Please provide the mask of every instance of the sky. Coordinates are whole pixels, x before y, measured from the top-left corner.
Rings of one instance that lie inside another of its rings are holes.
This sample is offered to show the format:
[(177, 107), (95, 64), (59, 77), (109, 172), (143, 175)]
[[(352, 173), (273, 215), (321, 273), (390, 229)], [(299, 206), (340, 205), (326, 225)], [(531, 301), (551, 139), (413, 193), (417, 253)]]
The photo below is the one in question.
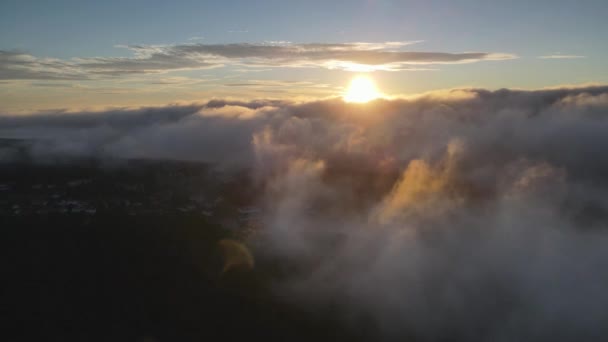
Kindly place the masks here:
[(132, 107), (203, 101), (213, 98), (249, 99), (304, 99), (340, 96), (352, 78), (367, 73), (386, 96), (398, 96), (461, 87), (534, 89), (558, 86), (608, 82), (608, 46), (606, 42), (608, 2), (599, 0), (577, 1), (394, 1), (383, 0), (343, 1), (72, 1), (4, 1), (0, 5), (0, 112), (23, 112), (58, 108), (75, 109), (119, 106)]

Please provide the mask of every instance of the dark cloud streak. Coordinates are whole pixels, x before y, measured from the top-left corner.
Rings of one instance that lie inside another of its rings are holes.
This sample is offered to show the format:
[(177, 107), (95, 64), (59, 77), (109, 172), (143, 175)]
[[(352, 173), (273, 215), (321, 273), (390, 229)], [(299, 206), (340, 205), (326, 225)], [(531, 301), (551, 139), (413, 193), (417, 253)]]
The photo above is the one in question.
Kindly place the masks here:
[(391, 71), (407, 69), (408, 65), (421, 64), (425, 65), (437, 64), (467, 63), (488, 60), (514, 59), (515, 55), (483, 52), (460, 53), (397, 51), (400, 45), (395, 43), (289, 44), (274, 45), (240, 43), (242, 44), (194, 44), (157, 46), (143, 45), (125, 46), (134, 53), (135, 57), (111, 57), (77, 58), (66, 60), (38, 58), (21, 52), (0, 51), (0, 79), (16, 79), (81, 80), (185, 70), (205, 69), (221, 67), (225, 65), (280, 67), (308, 67), (338, 69), (368, 68), (370, 70), (387, 70)]

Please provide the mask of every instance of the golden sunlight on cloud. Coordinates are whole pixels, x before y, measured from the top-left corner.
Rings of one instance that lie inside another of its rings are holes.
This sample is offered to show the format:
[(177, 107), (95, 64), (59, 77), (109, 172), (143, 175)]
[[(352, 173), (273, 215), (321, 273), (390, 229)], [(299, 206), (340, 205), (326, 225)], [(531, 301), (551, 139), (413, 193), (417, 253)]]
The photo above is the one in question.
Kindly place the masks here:
[(366, 76), (358, 76), (352, 80), (348, 88), (343, 96), (344, 101), (349, 102), (364, 103), (378, 98), (382, 96), (372, 79)]

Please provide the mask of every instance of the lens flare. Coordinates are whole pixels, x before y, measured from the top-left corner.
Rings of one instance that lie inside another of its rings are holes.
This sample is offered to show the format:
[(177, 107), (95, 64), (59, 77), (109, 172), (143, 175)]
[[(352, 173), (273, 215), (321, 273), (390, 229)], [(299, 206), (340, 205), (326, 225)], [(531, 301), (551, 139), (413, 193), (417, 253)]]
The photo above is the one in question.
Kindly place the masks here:
[(247, 246), (240, 242), (228, 239), (222, 239), (218, 244), (224, 259), (224, 266), (221, 274), (223, 274), (233, 269), (249, 270), (253, 269), (255, 263), (253, 256), (247, 247)]

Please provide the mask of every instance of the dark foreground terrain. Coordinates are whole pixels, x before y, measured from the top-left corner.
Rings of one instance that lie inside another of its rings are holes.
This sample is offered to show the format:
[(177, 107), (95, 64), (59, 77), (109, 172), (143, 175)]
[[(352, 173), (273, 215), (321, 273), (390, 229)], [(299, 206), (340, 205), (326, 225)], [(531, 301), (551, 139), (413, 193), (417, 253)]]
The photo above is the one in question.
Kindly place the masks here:
[(226, 251), (224, 242), (245, 246), (255, 231), (257, 209), (250, 204), (255, 194), (246, 178), (235, 177), (224, 179), (209, 171), (204, 164), (156, 163), (139, 161), (110, 166), (92, 163), (37, 165), (28, 163), (4, 165), (0, 168), (1, 192), (0, 202), (2, 269), (0, 318), (2, 323), (2, 341), (56, 340), (61, 341), (195, 341), (225, 339), (303, 340), (351, 340), (355, 336), (330, 319), (330, 309), (303, 312), (273, 291), (273, 285), (285, 273), (286, 266), (254, 255), (255, 266), (240, 262), (230, 263), (231, 253)]

